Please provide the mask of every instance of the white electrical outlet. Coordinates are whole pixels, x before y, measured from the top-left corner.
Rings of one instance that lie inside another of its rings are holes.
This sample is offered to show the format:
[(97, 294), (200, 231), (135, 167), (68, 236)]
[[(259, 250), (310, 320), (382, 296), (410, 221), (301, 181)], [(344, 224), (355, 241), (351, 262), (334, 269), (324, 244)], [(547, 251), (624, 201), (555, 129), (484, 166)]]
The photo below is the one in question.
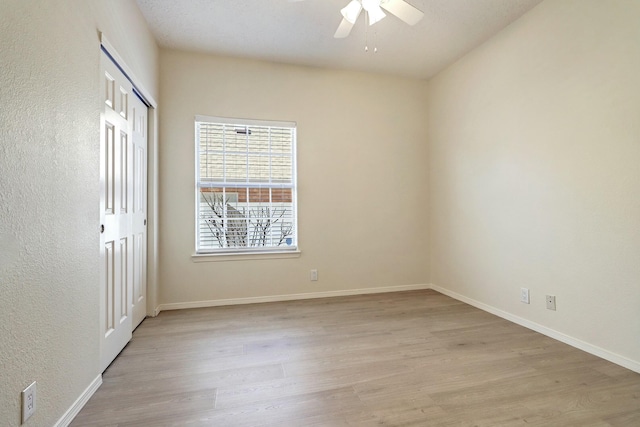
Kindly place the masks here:
[(556, 297), (552, 295), (546, 295), (546, 308), (550, 310), (556, 310)]
[(36, 383), (35, 381), (22, 391), (22, 423), (25, 423), (27, 419), (31, 417), (35, 413), (36, 409)]
[(530, 302), (529, 293), (529, 289), (527, 288), (521, 288), (521, 291), (520, 300), (522, 303), (529, 304)]
[(316, 269), (312, 269), (310, 272), (310, 280), (313, 281), (318, 281), (318, 271)]

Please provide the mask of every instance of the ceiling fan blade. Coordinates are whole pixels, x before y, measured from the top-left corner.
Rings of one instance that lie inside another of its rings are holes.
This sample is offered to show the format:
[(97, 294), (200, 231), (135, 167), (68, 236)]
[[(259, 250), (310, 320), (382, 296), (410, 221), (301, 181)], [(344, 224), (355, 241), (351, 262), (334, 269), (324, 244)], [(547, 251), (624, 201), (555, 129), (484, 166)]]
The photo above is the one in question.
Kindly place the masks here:
[(341, 13), (345, 19), (349, 21), (349, 22), (354, 25), (361, 12), (363, 8), (362, 3), (358, 0), (351, 0), (347, 6), (341, 9)]
[(406, 23), (410, 25), (414, 25), (418, 22), (424, 17), (424, 13), (403, 0), (389, 0), (381, 2), (380, 6), (400, 19)]
[(343, 18), (339, 26), (334, 35), (334, 38), (345, 38), (350, 34), (352, 27), (353, 29), (354, 24)]

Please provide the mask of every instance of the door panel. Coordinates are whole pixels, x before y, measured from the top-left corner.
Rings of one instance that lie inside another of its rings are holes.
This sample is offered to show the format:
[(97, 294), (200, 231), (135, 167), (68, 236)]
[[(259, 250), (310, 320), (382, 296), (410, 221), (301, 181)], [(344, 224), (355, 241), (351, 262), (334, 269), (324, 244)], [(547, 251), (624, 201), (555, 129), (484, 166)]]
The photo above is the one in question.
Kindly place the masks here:
[(130, 280), (128, 272), (129, 272), (129, 253), (128, 237), (120, 238), (119, 254), (120, 258), (118, 265), (120, 268), (120, 275), (119, 280), (116, 285), (116, 297), (119, 301), (116, 307), (119, 310), (118, 315), (118, 320), (120, 324), (127, 321), (129, 317), (129, 309), (130, 303), (129, 294)]
[(120, 135), (120, 160), (119, 164), (120, 168), (119, 173), (120, 183), (119, 196), (120, 194), (119, 206), (121, 215), (125, 215), (128, 211), (128, 192), (129, 180), (128, 172), (129, 154), (130, 148), (126, 131), (121, 130)]
[(104, 329), (103, 329), (105, 337), (108, 337), (115, 329), (114, 297), (115, 293), (115, 278), (114, 247), (114, 241), (110, 241), (104, 243), (104, 257), (105, 269), (103, 285), (103, 292), (106, 293), (105, 298), (105, 302), (106, 306), (104, 312)]
[(114, 204), (114, 165), (115, 143), (115, 134), (114, 125), (106, 120), (105, 122), (104, 129), (105, 137), (104, 146), (102, 150), (101, 166), (101, 178), (103, 181), (103, 198), (104, 200), (103, 215), (107, 216), (115, 213), (113, 208)]
[(131, 234), (132, 234), (131, 216), (129, 212), (131, 192), (130, 186), (132, 148), (131, 139), (131, 125), (128, 120), (129, 114), (128, 109), (132, 91), (131, 85), (113, 63), (102, 52), (101, 67), (105, 90), (101, 118), (100, 178), (101, 182), (100, 210), (101, 232), (100, 252), (101, 260), (101, 314), (101, 369), (104, 371), (131, 338), (132, 326), (131, 306), (132, 266)]

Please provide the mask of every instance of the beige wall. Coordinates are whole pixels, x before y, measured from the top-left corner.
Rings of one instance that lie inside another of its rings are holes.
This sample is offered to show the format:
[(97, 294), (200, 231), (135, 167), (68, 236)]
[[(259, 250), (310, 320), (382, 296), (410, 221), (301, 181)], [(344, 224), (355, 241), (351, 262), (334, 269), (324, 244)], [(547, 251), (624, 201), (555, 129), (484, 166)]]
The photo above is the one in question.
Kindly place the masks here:
[(3, 0), (0, 9), (0, 266), (0, 426), (20, 425), (20, 392), (34, 380), (38, 381), (37, 410), (26, 426), (52, 426), (99, 374), (99, 233), (99, 118), (100, 108), (99, 61), (100, 55), (98, 29), (103, 31), (152, 95), (157, 96), (157, 48), (134, 2), (127, 0), (41, 0)]
[[(640, 74), (640, 1), (556, 0), (546, 1), (505, 30), (432, 80), (429, 85), (429, 176), (432, 283), (445, 289), (603, 349), (640, 367)], [(557, 312), (545, 310), (544, 294), (557, 295)], [(531, 305), (519, 303), (519, 287), (531, 289)]]
[[(162, 111), (160, 121), (160, 275), (161, 279), (160, 302), (165, 304), (237, 298), (420, 284), (428, 279), (426, 233), (427, 197), (424, 184), (427, 180), (423, 86), (421, 81), (282, 65), (162, 50), (161, 55), (161, 85)], [(199, 115), (295, 121), (298, 129), (299, 240), (302, 256), (294, 259), (212, 262), (194, 263), (190, 257), (194, 252), (194, 117)], [(320, 281), (309, 282), (309, 271), (318, 268)]]

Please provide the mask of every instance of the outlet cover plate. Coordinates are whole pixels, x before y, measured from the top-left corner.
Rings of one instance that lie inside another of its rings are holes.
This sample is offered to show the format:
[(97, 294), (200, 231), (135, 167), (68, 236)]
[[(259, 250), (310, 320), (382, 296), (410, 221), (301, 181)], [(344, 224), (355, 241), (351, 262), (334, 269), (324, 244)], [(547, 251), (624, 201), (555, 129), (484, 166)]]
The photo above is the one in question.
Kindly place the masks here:
[(35, 381), (23, 390), (21, 394), (22, 400), (22, 423), (24, 423), (35, 413), (36, 409), (36, 383)]
[(530, 302), (530, 298), (529, 289), (527, 288), (521, 288), (521, 293), (520, 300), (522, 303), (529, 304)]
[(546, 308), (550, 310), (556, 310), (556, 296), (552, 295), (546, 295)]

